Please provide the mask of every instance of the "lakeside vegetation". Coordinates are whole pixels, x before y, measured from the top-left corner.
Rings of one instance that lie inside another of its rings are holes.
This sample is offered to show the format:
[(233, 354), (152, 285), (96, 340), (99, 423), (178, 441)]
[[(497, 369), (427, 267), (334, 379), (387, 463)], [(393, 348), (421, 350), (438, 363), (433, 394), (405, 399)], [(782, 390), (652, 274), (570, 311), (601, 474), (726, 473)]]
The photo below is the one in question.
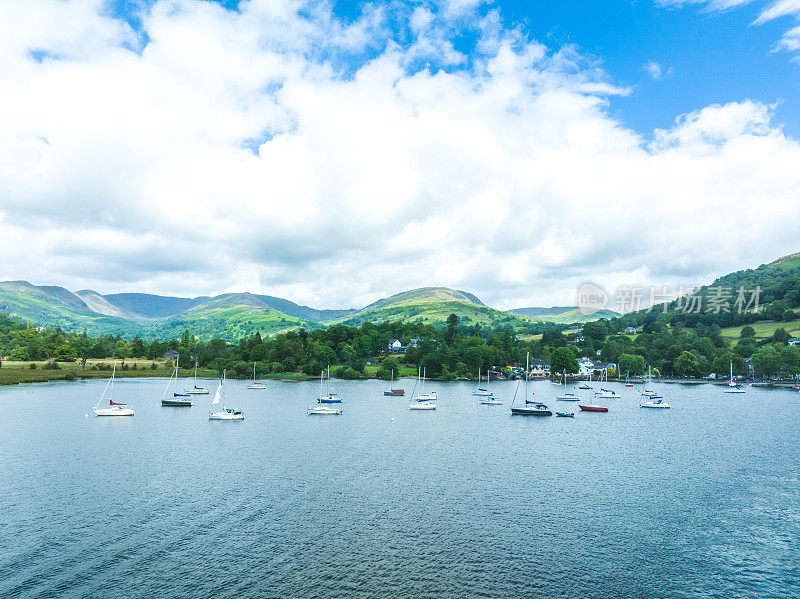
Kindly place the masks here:
[[(800, 349), (789, 342), (793, 334), (800, 334), (800, 253), (754, 269), (726, 275), (698, 292), (707, 295), (712, 286), (761, 288), (761, 304), (758, 313), (712, 312), (686, 312), (676, 302), (622, 316), (586, 323), (581, 327), (537, 323), (528, 329), (507, 323), (461, 318), (452, 311), (441, 324), (411, 321), (365, 322), (306, 329), (298, 319), (279, 323), (291, 329), (266, 339), (259, 333), (243, 335), (234, 344), (222, 338), (202, 340), (212, 329), (188, 327), (161, 340), (126, 339), (122, 334), (92, 336), (51, 327), (42, 327), (0, 314), (0, 383), (106, 376), (109, 360), (120, 359), (120, 376), (168, 376), (174, 365), (163, 358), (168, 351), (177, 352), (184, 367), (198, 362), (202, 376), (217, 376), (224, 368), (232, 378), (249, 378), (255, 362), (257, 377), (302, 380), (315, 377), (330, 365), (334, 376), (350, 379), (415, 375), (417, 367), (425, 368), (429, 376), (440, 380), (475, 379), (478, 370), (500, 369), (524, 363), (526, 353), (552, 367), (553, 372), (576, 373), (582, 358), (616, 364), (620, 377), (644, 375), (649, 364), (657, 374), (679, 377), (702, 377), (712, 373), (725, 377), (732, 361), (735, 375), (747, 375), (750, 367), (757, 377), (794, 376), (800, 374)], [(405, 307), (398, 313), (407, 318), (429, 299), (441, 300), (436, 312), (450, 308), (454, 298), (483, 315), (488, 309), (470, 295), (441, 288), (428, 288), (425, 294), (402, 294), (402, 301), (380, 301), (368, 309), (377, 312)], [(409, 348), (401, 355), (388, 355), (389, 341), (396, 339)], [(346, 315), (354, 323), (367, 312)], [(246, 321), (242, 321), (241, 331), (247, 331)]]

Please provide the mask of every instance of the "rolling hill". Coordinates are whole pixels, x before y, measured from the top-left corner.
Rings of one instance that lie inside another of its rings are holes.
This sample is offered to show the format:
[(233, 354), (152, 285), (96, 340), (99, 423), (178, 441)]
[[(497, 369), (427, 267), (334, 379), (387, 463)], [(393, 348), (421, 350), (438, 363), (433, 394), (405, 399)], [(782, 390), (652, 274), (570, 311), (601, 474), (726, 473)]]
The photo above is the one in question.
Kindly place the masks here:
[(90, 335), (111, 334), (132, 337), (167, 339), (179, 336), (187, 329), (204, 339), (218, 337), (233, 341), (256, 332), (267, 335), (302, 327), (312, 329), (339, 323), (355, 326), (365, 323), (403, 320), (442, 326), (451, 313), (457, 314), (462, 324), (512, 328), (519, 331), (527, 330), (538, 322), (571, 323), (587, 321), (575, 308), (542, 309), (534, 316), (507, 312), (488, 307), (472, 293), (441, 287), (430, 287), (406, 291), (377, 301), (361, 309), (321, 310), (272, 296), (247, 293), (228, 293), (211, 297), (203, 296), (192, 298), (164, 296), (140, 293), (101, 294), (91, 290), (72, 292), (62, 287), (32, 285), (25, 281), (0, 282), (0, 310), (41, 325), (57, 326), (68, 331), (87, 331)]
[(580, 312), (578, 306), (559, 306), (549, 308), (539, 307), (535, 307), (512, 309), (508, 311), (509, 313), (527, 316), (535, 320), (545, 322), (551, 322), (563, 324), (580, 324), (604, 318), (608, 319), (621, 316), (619, 313), (609, 310), (603, 310), (588, 316)]
[(488, 307), (472, 293), (441, 287), (427, 287), (400, 293), (375, 302), (348, 316), (337, 320), (339, 323), (355, 326), (368, 322), (399, 321), (419, 322), (427, 324), (443, 324), (451, 313), (458, 315), (461, 323), (469, 325), (474, 324), (501, 326), (530, 325), (533, 321), (526, 317), (512, 314)]

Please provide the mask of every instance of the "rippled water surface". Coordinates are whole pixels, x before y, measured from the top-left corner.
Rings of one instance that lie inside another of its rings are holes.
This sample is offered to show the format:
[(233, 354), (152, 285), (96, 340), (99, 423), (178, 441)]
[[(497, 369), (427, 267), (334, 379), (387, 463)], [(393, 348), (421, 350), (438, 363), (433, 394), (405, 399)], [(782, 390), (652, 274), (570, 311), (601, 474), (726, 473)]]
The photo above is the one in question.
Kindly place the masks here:
[[(468, 384), (432, 384), (440, 396), (436, 412), (408, 412), (408, 399), (382, 396), (382, 382), (332, 382), (344, 400), (342, 417), (305, 415), (318, 390), (315, 383), (266, 382), (267, 391), (246, 391), (243, 381), (229, 381), (229, 406), (245, 410), (246, 421), (209, 422), (207, 396), (199, 396), (194, 408), (161, 408), (162, 379), (118, 381), (115, 397), (136, 407), (134, 418), (95, 418), (90, 412), (105, 382), (58, 383), (0, 388), (0, 442), (4, 467), (0, 475), (0, 597), (637, 597), (800, 597), (800, 394), (787, 390), (748, 389), (745, 395), (724, 395), (718, 386), (655, 385), (672, 405), (672, 410), (640, 410), (636, 388), (615, 387), (626, 397), (608, 401), (608, 414), (576, 413), (575, 419), (510, 417), (509, 405), (514, 383), (492, 384), (505, 406), (479, 405)], [(553, 409), (578, 411), (576, 404), (553, 401), (557, 386), (536, 382), (530, 388)]]

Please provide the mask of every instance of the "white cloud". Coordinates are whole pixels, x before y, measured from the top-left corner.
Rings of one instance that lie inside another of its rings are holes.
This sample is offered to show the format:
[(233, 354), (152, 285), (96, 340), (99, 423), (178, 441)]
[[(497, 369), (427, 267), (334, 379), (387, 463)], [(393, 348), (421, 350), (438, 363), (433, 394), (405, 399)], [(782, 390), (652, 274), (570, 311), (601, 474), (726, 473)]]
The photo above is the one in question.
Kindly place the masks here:
[[(679, 118), (650, 143), (608, 114), (608, 95), (629, 93), (572, 46), (552, 50), (504, 26), (496, 9), (482, 15), (461, 9), (456, 17), (434, 6), (398, 14), (375, 7), (351, 25), (335, 19), (327, 5), (281, 0), (252, 0), (233, 13), (207, 1), (177, 0), (156, 3), (141, 19), (150, 42), (141, 48), (137, 32), (104, 14), (98, 0), (4, 2), (6, 30), (0, 41), (0, 279), (19, 278), (105, 292), (134, 290), (187, 295), (239, 290), (269, 293), (320, 307), (357, 306), (405, 288), (442, 284), (474, 291), (488, 303), (503, 306), (571, 303), (577, 285), (588, 278), (608, 286), (642, 280), (667, 284), (704, 282), (714, 275), (795, 250), (800, 226), (800, 146), (772, 123), (771, 107), (751, 100), (704, 108)], [(457, 28), (472, 27), (479, 48), (468, 60), (452, 43)], [(392, 33), (391, 19), (406, 22), (407, 38)]]
[(643, 70), (645, 70), (651, 78), (655, 80), (659, 80), (665, 77), (668, 77), (672, 75), (673, 71), (671, 67), (666, 69), (665, 69), (658, 63), (654, 61), (649, 61), (643, 65)]

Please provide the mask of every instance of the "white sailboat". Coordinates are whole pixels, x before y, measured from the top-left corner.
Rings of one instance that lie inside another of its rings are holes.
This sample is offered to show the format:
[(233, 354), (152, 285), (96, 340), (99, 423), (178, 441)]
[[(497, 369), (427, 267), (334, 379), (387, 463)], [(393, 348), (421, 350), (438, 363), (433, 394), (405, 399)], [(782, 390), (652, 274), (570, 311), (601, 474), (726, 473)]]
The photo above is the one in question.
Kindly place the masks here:
[(436, 410), (436, 405), (437, 395), (435, 391), (428, 393), (424, 393), (425, 371), (422, 369), (418, 369), (418, 384), (421, 380), (421, 391), (420, 395), (414, 395), (412, 390), (412, 401), (409, 406), (409, 410)]
[(257, 381), (255, 376), (256, 370), (256, 362), (254, 362), (252, 379), (250, 384), (247, 385), (247, 389), (254, 390), (264, 390), (266, 389), (265, 385)]
[(478, 381), (476, 389), (472, 393), (473, 396), (478, 396), (489, 397), (493, 394), (488, 389), (488, 385), (489, 379), (488, 368), (487, 371), (487, 388), (480, 388), (481, 376), (481, 372), (479, 368), (478, 375)]
[(339, 403), (342, 401), (334, 394), (328, 393), (323, 396), (323, 385), (325, 372), (323, 369), (320, 376), (320, 394), (317, 398), (317, 403), (320, 405), (313, 406), (307, 409), (307, 415), (342, 415), (343, 413), (342, 409), (327, 405), (331, 403)]
[(211, 411), (209, 415), (209, 420), (244, 420), (244, 413), (231, 408), (226, 408), (224, 403), (225, 399), (224, 382), (227, 373), (223, 370), (223, 375), (219, 382), (218, 387), (211, 405), (221, 404), (221, 410), (215, 411)]
[(330, 366), (327, 367), (327, 377), (328, 385), (325, 393), (323, 395), (323, 380), (325, 371), (321, 371), (320, 384), (320, 394), (317, 399), (318, 403), (328, 404), (335, 403), (341, 403), (341, 398), (335, 393), (330, 392)]
[(644, 390), (642, 392), (642, 396), (648, 398), (647, 401), (640, 402), (640, 407), (644, 408), (663, 409), (672, 407), (668, 403), (664, 401), (662, 397), (658, 395), (655, 391), (650, 391), (646, 388), (651, 382), (651, 367), (648, 365), (648, 375)]
[(730, 378), (727, 389), (725, 389), (724, 393), (745, 393), (745, 390), (740, 387), (734, 380), (732, 370), (732, 360), (730, 363)]
[[(478, 389), (478, 391), (485, 391), (488, 393), (485, 395), (473, 393), (473, 395), (479, 395), (481, 399), (478, 403), (482, 404), (486, 406), (502, 406), (503, 402), (496, 398), (489, 389), (489, 370), (487, 367), (486, 372), (486, 389)], [(481, 374), (479, 369), (478, 374), (478, 385), (480, 385), (481, 379)]]
[[(486, 405), (502, 405), (503, 403), (501, 400), (495, 397), (492, 392), (489, 392), (488, 395), (484, 395), (480, 397), (479, 404)], [(487, 368), (487, 391), (488, 389), (489, 375), (489, 371)]]
[(195, 365), (193, 379), (193, 386), (185, 390), (185, 393), (189, 395), (194, 395), (209, 394), (209, 390), (207, 388), (203, 387), (197, 385), (197, 374), (198, 364), (196, 361)]
[[(97, 404), (93, 409), (96, 416), (133, 416), (135, 412), (132, 408), (123, 403), (113, 402), (113, 391), (115, 378), (116, 360), (115, 361), (112, 376), (109, 380)], [(106, 398), (106, 392), (108, 392), (108, 406), (101, 408), (100, 406)]]
[[(617, 393), (613, 390), (607, 389), (601, 387), (600, 391), (594, 394), (599, 398), (608, 398), (617, 399), (623, 397)], [(607, 375), (608, 377), (607, 369), (602, 370), (605, 374), (605, 382), (608, 383)], [(601, 375), (601, 377), (601, 383), (603, 380)]]
[[(562, 394), (557, 396), (556, 399), (560, 401), (579, 401), (580, 399), (576, 394), (569, 392), (565, 390)], [(564, 389), (566, 389), (566, 375), (564, 370), (563, 375), (563, 381)]]

